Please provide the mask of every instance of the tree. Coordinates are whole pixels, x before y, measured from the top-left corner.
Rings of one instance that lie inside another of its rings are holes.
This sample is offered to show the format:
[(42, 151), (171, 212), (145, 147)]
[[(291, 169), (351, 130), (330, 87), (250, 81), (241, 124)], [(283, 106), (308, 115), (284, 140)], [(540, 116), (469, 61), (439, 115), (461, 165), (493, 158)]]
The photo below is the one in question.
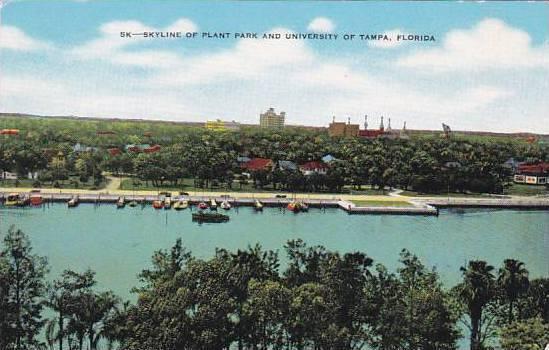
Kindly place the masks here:
[(463, 281), (456, 287), (458, 296), (460, 300), (465, 306), (465, 311), (470, 318), (471, 323), (470, 346), (470, 350), (481, 350), (484, 339), (482, 332), (482, 320), (483, 312), (487, 304), (491, 302), (495, 295), (495, 278), (492, 272), (495, 268), (484, 261), (475, 260), (469, 262), (467, 266), (460, 269), (463, 275)]
[(539, 318), (533, 318), (523, 321), (514, 322), (507, 326), (501, 329), (501, 333), (500, 340), (502, 348), (506, 350), (543, 350), (549, 342), (549, 324), (545, 323)]
[(70, 316), (76, 312), (79, 307), (79, 295), (85, 290), (89, 290), (95, 283), (93, 271), (88, 270), (81, 274), (70, 270), (65, 270), (62, 274), (60, 279), (53, 282), (48, 288), (47, 296), (44, 304), (57, 313), (57, 317), (52, 319), (47, 322), (47, 326), (49, 342), (58, 342), (59, 350), (63, 350), (63, 342), (66, 335), (65, 323)]
[[(503, 267), (499, 269), (498, 279), (497, 280), (499, 288), (501, 289), (503, 293), (504, 301), (509, 304), (507, 320), (509, 324), (514, 321), (513, 307), (519, 297), (523, 296), (527, 292), (529, 287), (528, 270), (524, 267), (524, 263), (513, 259), (505, 259)], [(521, 316), (519, 311), (519, 318)]]
[(37, 337), (44, 323), (41, 317), (42, 304), (40, 298), (44, 295), (45, 287), (44, 277), (47, 272), (47, 259), (33, 254), (29, 239), (22, 231), (12, 226), (3, 241), (4, 248), (0, 253), (0, 295), (1, 299), (0, 318), (0, 348), (13, 349), (19, 350), (37, 346), (39, 342)]

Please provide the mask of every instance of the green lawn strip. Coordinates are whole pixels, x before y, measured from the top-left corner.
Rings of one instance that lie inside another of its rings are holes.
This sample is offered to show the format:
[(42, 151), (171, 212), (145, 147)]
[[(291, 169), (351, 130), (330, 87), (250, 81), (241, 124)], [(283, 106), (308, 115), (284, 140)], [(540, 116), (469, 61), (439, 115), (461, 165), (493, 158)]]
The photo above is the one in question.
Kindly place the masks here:
[[(230, 189), (225, 186), (219, 186), (207, 188), (194, 187), (194, 180), (189, 178), (183, 178), (176, 187), (170, 183), (166, 182), (161, 186), (157, 187), (153, 186), (151, 182), (147, 184), (143, 181), (136, 179), (125, 179), (121, 181), (120, 190), (167, 191), (200, 192), (219, 192), (266, 193), (279, 192), (286, 193), (290, 192), (286, 190), (274, 189), (271, 185), (267, 185), (262, 188), (255, 188), (252, 181), (250, 179), (248, 183), (241, 186), (235, 182), (232, 188)], [(338, 194), (369, 195), (385, 195), (389, 192), (365, 187), (359, 191), (345, 187), (343, 192), (339, 193), (325, 192), (314, 192), (316, 193), (337, 195)]]
[(412, 203), (404, 201), (390, 201), (370, 200), (352, 200), (350, 201), (359, 207), (411, 207), (415, 206)]
[[(70, 177), (69, 180), (57, 181), (60, 186), (55, 188), (51, 182), (40, 182), (40, 186), (38, 188), (50, 189), (54, 188), (59, 189), (72, 189), (95, 190), (100, 190), (106, 186), (106, 181), (102, 181), (97, 187), (92, 181), (85, 183), (79, 181), (78, 177)], [(0, 188), (34, 188), (37, 181), (29, 179), (22, 179), (18, 180), (0, 180)]]

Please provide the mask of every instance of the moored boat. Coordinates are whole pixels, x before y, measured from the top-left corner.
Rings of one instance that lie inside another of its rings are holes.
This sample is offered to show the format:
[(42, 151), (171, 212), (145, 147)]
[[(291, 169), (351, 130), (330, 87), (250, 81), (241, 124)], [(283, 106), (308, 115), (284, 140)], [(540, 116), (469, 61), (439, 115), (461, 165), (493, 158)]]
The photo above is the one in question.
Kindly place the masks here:
[(208, 205), (204, 202), (200, 202), (198, 205), (198, 209), (203, 210), (207, 209), (208, 207)]
[(231, 208), (231, 204), (227, 201), (226, 200), (221, 203), (221, 208), (225, 210), (230, 210)]
[(255, 200), (254, 205), (254, 209), (257, 211), (262, 211), (263, 209), (263, 203), (258, 200)]
[(117, 208), (124, 208), (125, 206), (125, 197), (121, 196), (122, 197), (119, 197), (116, 204), (117, 206)]
[(5, 206), (17, 206), (20, 199), (20, 195), (17, 193), (10, 193), (6, 198), (6, 199), (4, 203)]
[(211, 199), (210, 202), (210, 209), (213, 210), (217, 210), (217, 203), (215, 199)]
[(40, 194), (35, 193), (30, 196), (30, 204), (34, 206), (39, 206), (43, 203), (43, 199), (41, 195), (42, 194)]
[(171, 209), (172, 205), (171, 197), (165, 197), (164, 202), (164, 209)]
[(193, 213), (192, 216), (192, 221), (193, 221), (201, 223), (205, 222), (214, 223), (219, 223), (229, 221), (229, 216), (215, 212), (208, 212), (200, 211), (197, 213)]
[(73, 196), (72, 196), (70, 200), (67, 203), (68, 207), (70, 208), (78, 206), (79, 202), (79, 196), (77, 195)]
[(180, 199), (174, 203), (173, 208), (176, 210), (182, 210), (187, 208), (188, 206), (188, 201)]
[(309, 205), (305, 203), (301, 203), (301, 211), (304, 212), (308, 212), (309, 208)]
[(152, 203), (153, 208), (156, 209), (162, 209), (164, 205), (164, 202), (160, 200), (154, 200)]
[(133, 200), (129, 202), (128, 205), (128, 206), (132, 207), (136, 207), (138, 205), (137, 201)]

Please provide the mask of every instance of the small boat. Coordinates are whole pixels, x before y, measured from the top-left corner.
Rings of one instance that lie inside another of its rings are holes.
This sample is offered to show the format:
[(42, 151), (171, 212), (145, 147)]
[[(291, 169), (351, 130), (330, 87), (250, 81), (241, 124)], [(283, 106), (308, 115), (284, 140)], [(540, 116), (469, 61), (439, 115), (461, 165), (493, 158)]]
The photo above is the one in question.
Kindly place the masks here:
[(35, 193), (30, 196), (30, 204), (33, 206), (39, 206), (43, 203), (43, 199), (41, 195)]
[(210, 209), (213, 210), (217, 210), (217, 201), (216, 203), (215, 199), (211, 199), (210, 202)]
[(188, 208), (188, 201), (180, 199), (174, 203), (173, 208), (176, 210), (182, 210)]
[(156, 209), (162, 209), (164, 205), (164, 202), (161, 200), (154, 200), (152, 203), (153, 208)]
[(262, 211), (263, 209), (263, 202), (262, 204), (259, 200), (255, 200), (254, 205), (254, 209), (257, 211)]
[(172, 205), (171, 197), (165, 197), (164, 202), (164, 209), (171, 209)]
[(12, 193), (7, 196), (7, 197), (4, 204), (6, 206), (17, 206), (20, 199), (20, 195), (17, 193)]
[(73, 196), (72, 196), (70, 200), (67, 203), (68, 207), (70, 208), (78, 206), (79, 202), (79, 196), (77, 195)]
[(207, 209), (208, 207), (208, 205), (204, 202), (200, 202), (198, 205), (198, 209), (203, 210)]
[(200, 211), (197, 213), (193, 213), (192, 216), (192, 221), (198, 222), (201, 223), (205, 222), (212, 223), (219, 223), (229, 221), (229, 216), (215, 212), (208, 212)]
[(309, 205), (305, 203), (301, 203), (301, 211), (304, 212), (308, 212), (309, 208)]
[(133, 200), (129, 202), (128, 205), (128, 206), (132, 207), (136, 207), (138, 205), (137, 201)]
[(121, 197), (119, 197), (116, 204), (117, 206), (117, 208), (124, 208), (125, 206), (125, 199), (122, 195)]
[(230, 210), (231, 208), (231, 204), (227, 201), (226, 200), (221, 203), (221, 208), (225, 210)]

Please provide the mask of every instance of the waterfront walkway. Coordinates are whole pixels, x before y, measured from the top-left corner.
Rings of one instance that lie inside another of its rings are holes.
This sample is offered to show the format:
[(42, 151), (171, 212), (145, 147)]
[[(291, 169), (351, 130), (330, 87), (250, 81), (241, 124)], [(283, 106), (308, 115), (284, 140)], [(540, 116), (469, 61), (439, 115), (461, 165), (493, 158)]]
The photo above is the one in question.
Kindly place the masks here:
[[(385, 196), (379, 195), (317, 194), (302, 193), (294, 194), (288, 193), (284, 194), (276, 193), (246, 193), (224, 192), (190, 192), (183, 198), (193, 204), (214, 199), (219, 202), (227, 200), (234, 206), (252, 206), (256, 200), (260, 200), (265, 206), (274, 207), (285, 207), (292, 201), (301, 201), (312, 207), (323, 208), (340, 208), (351, 214), (390, 214), (413, 215), (437, 215), (440, 208), (458, 207), (467, 208), (498, 208), (521, 209), (536, 209), (549, 210), (549, 197), (516, 197), (471, 198), (461, 197), (450, 198), (438, 197), (407, 197), (394, 193)], [(140, 191), (106, 190), (97, 191), (68, 189), (42, 189), (40, 192), (45, 202), (66, 202), (72, 197), (78, 195), (81, 202), (88, 203), (115, 203), (121, 195), (128, 201), (136, 201), (142, 203), (149, 203), (162, 197), (158, 191)], [(31, 190), (27, 188), (0, 188), (0, 198), (4, 198), (10, 193), (28, 194)], [(401, 206), (403, 201), (408, 202), (410, 206)], [(178, 193), (172, 191), (172, 197), (177, 197)], [(370, 207), (367, 202), (373, 203)], [(359, 201), (360, 205), (354, 203)]]

